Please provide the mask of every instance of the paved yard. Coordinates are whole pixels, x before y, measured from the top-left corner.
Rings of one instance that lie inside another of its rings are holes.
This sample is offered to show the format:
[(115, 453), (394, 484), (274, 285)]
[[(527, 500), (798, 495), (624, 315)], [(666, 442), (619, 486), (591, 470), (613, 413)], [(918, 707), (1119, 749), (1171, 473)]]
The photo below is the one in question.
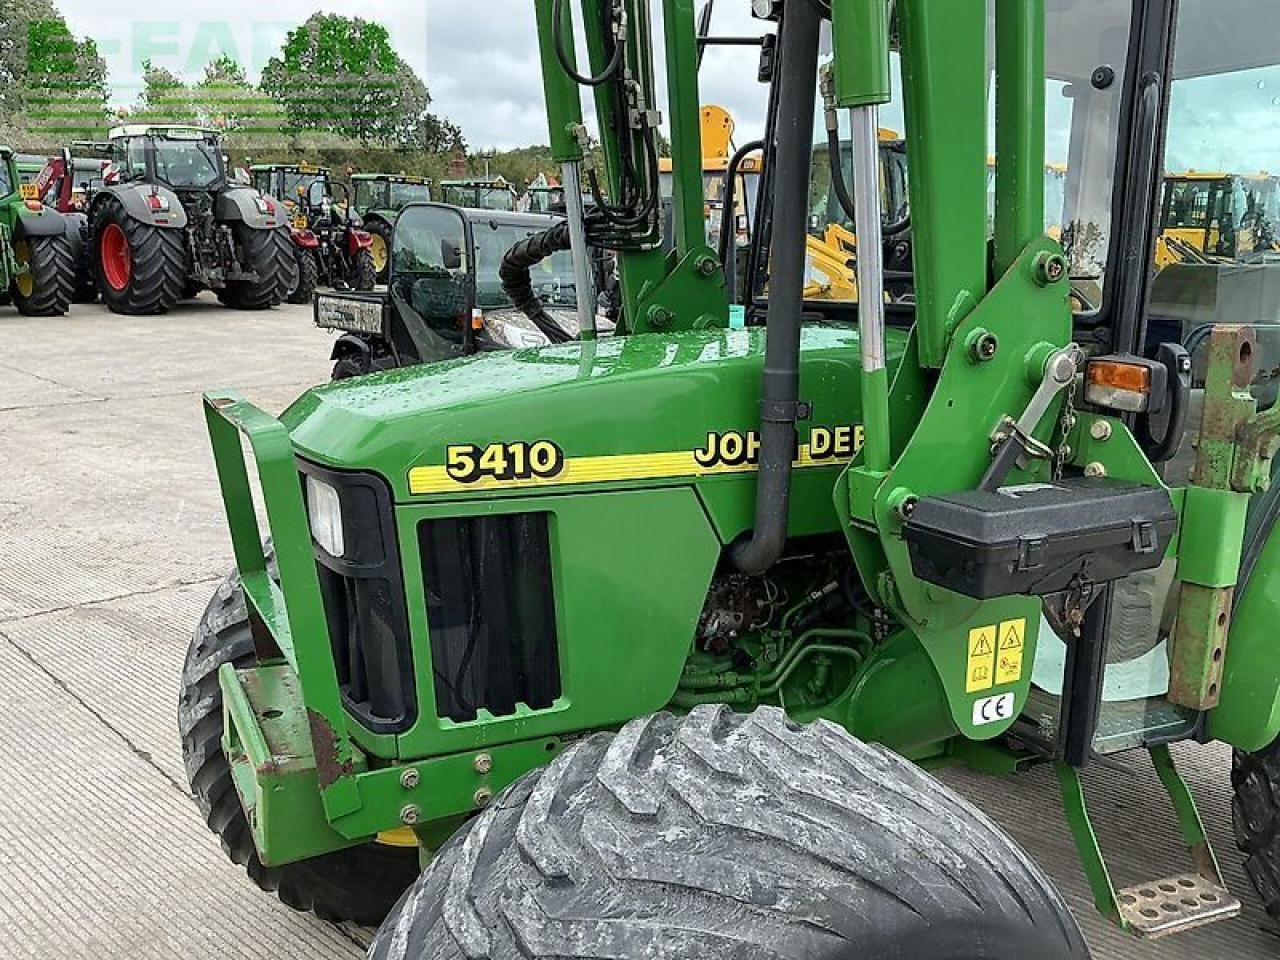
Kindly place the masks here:
[[(308, 308), (285, 308), (257, 315), (225, 311), (208, 295), (163, 318), (116, 318), (99, 307), (78, 307), (66, 319), (32, 320), (0, 307), (0, 833), (0, 957), (72, 960), (248, 960), (267, 957), (359, 957), (369, 931), (341, 928), (292, 912), (258, 891), (224, 857), (188, 797), (175, 727), (177, 681), (189, 635), (230, 553), (198, 399), (201, 389), (233, 386), (274, 412), (328, 372), (329, 336), (312, 328)], [(1247, 902), (1243, 918), (1150, 946), (1127, 940), (1094, 917), (1048, 770), (999, 782), (955, 771), (945, 777), (996, 815), (1050, 872), (1082, 919), (1098, 958), (1280, 957), (1280, 937), (1269, 931), (1229, 839), (1228, 752), (1189, 746), (1177, 751), (1200, 799), (1233, 890)], [(1120, 883), (1183, 870), (1170, 813), (1154, 776), (1142, 762), (1091, 771), (1092, 803)]]

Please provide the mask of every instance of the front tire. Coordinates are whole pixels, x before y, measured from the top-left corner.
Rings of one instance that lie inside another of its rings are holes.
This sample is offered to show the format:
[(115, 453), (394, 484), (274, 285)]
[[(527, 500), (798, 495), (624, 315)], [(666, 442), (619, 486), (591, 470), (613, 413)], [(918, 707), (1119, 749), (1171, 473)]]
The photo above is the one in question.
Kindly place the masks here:
[(199, 810), (232, 862), (244, 865), (249, 878), (263, 890), (275, 893), (284, 904), (334, 922), (352, 921), (371, 926), (379, 923), (418, 874), (418, 848), (370, 843), (279, 867), (265, 867), (258, 857), (221, 743), (223, 729), (222, 696), (216, 673), (224, 662), (243, 669), (255, 663), (255, 650), (239, 575), (233, 574), (223, 582), (206, 609), (184, 662), (178, 719), (187, 776)]
[(67, 313), (75, 291), (76, 264), (73, 246), (64, 234), (23, 238), (16, 241), (14, 248), (18, 261), (27, 265), (28, 272), (14, 279), (11, 290), (14, 303), (21, 314), (28, 316), (61, 316)]
[(112, 312), (130, 315), (162, 314), (168, 312), (181, 298), (186, 282), (188, 267), (181, 229), (156, 227), (136, 220), (128, 215), (119, 201), (113, 198), (103, 202), (96, 215), (92, 235), (93, 258), (98, 288), (104, 302)]
[(295, 246), (287, 229), (254, 229), (242, 224), (235, 228), (243, 267), (256, 274), (257, 280), (229, 282), (218, 294), (219, 299), (229, 307), (245, 310), (263, 310), (283, 303), (298, 283), (298, 266), (294, 251)]
[(774, 707), (749, 716), (708, 705), (680, 719), (665, 713), (634, 721), (615, 736), (600, 733), (575, 745), (544, 770), (520, 779), (445, 847), (382, 927), (369, 953), (371, 960), (549, 960), (555, 958), (701, 960), (705, 958), (847, 960), (888, 957), (922, 960), (1072, 960), (1089, 956), (1080, 930), (1048, 880), (998, 827), (932, 778), (882, 747), (864, 745), (826, 721), (800, 728)]

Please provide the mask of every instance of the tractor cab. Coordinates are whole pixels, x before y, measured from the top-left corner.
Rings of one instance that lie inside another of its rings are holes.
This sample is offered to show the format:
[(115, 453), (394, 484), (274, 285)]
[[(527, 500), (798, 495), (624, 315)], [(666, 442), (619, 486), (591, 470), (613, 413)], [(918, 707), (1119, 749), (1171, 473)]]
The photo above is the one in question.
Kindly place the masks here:
[(392, 231), (399, 212), (408, 204), (432, 202), (433, 183), (430, 179), (399, 174), (370, 173), (353, 175), (351, 179), (354, 191), (354, 207), (372, 241), (370, 249), (379, 283), (387, 283)]
[(490, 179), (445, 180), (440, 183), (440, 200), (444, 203), (466, 208), (491, 210), (502, 212), (515, 212), (517, 204), (517, 195), (514, 187), (501, 177)]
[[(383, 369), (438, 361), (484, 351), (530, 348), (577, 338), (577, 297), (572, 266), (567, 252), (556, 253), (530, 269), (530, 288), (543, 307), (541, 328), (505, 291), (501, 274), (504, 258), (512, 247), (554, 224), (556, 219), (546, 215), (496, 212), (431, 203), (408, 205), (399, 212), (391, 239), (388, 289), (385, 294), (321, 293), (316, 297), (315, 320), (319, 327), (343, 331), (333, 350), (335, 380)], [(600, 319), (602, 329), (609, 329), (608, 320)]]
[(126, 125), (112, 130), (110, 134), (110, 153), (111, 165), (108, 176), (112, 183), (157, 183), (166, 186), (180, 194), (207, 193), (226, 185), (227, 177), (221, 145), (221, 135), (218, 131), (196, 127), (149, 125)]
[(521, 212), (540, 214), (561, 213), (565, 210), (564, 187), (544, 182), (529, 185), (520, 197), (519, 208)]
[(1277, 240), (1277, 215), (1274, 184), (1269, 178), (1220, 173), (1185, 172), (1171, 174), (1165, 177), (1160, 212), (1161, 234), (1157, 251), (1157, 265), (1162, 266), (1175, 262), (1210, 260), (1243, 261), (1280, 250)]
[(258, 190), (279, 200), (288, 211), (291, 225), (296, 230), (310, 229), (312, 187), (318, 183), (325, 184), (318, 192), (326, 196), (331, 194), (327, 186), (330, 176), (330, 169), (307, 164), (255, 164), (249, 168), (252, 184)]
[(411, 203), (424, 203), (432, 201), (432, 181), (426, 178), (391, 174), (372, 173), (353, 175), (351, 179), (354, 187), (354, 201), (357, 212), (367, 219), (370, 213), (376, 212), (386, 215), (393, 215)]

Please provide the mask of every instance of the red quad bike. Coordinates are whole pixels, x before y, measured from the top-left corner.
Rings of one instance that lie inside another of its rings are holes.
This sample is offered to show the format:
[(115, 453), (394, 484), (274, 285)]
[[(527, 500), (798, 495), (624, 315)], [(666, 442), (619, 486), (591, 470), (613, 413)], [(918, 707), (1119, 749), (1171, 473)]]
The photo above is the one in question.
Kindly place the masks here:
[[(349, 190), (344, 184), (319, 180), (312, 183), (307, 195), (308, 219), (317, 238), (316, 262), (319, 281), (337, 289), (372, 290), (376, 284), (377, 271), (372, 252), (372, 235), (363, 229), (362, 220), (354, 211)], [(330, 192), (316, 198), (317, 187), (331, 191), (338, 189), (343, 192), (343, 203), (336, 203)]]
[(279, 201), (228, 179), (218, 132), (205, 129), (164, 125), (126, 125), (110, 133), (112, 166), (105, 185), (91, 198), (89, 213), (91, 243), (99, 290), (105, 303), (115, 313), (157, 315), (204, 289), (212, 289), (223, 304), (236, 309), (260, 310), (282, 303), (298, 282), (298, 268), (285, 210)]
[(78, 152), (74, 157), (71, 148), (63, 148), (58, 155), (50, 156), (35, 182), (37, 192), (45, 206), (50, 207), (63, 215), (67, 224), (66, 236), (71, 246), (76, 265), (73, 298), (75, 302), (90, 303), (97, 299), (97, 286), (93, 259), (91, 253), (88, 207), (93, 195), (104, 186), (106, 172), (109, 165), (109, 143), (76, 142), (72, 146)]

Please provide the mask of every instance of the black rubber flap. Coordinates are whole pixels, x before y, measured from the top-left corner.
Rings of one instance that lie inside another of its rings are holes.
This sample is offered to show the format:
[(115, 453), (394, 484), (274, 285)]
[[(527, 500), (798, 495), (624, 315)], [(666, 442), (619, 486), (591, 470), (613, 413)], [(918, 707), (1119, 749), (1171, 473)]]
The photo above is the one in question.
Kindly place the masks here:
[(978, 599), (1012, 594), (1043, 595), (1117, 579), (1159, 565), (1176, 527), (1176, 516), (1167, 490), (1100, 478), (1073, 478), (1050, 483), (1036, 483), (1004, 487), (994, 492), (969, 491), (920, 499), (904, 529), (914, 572), (921, 579)]

